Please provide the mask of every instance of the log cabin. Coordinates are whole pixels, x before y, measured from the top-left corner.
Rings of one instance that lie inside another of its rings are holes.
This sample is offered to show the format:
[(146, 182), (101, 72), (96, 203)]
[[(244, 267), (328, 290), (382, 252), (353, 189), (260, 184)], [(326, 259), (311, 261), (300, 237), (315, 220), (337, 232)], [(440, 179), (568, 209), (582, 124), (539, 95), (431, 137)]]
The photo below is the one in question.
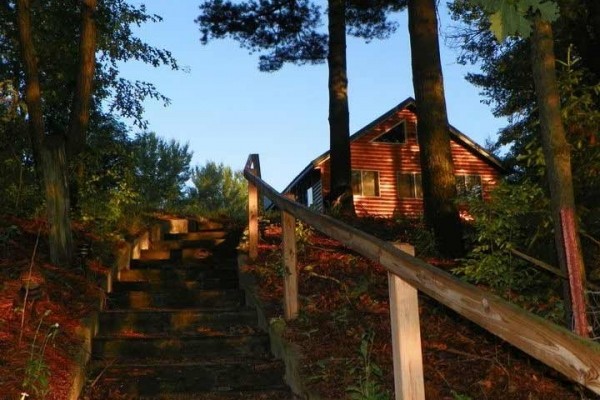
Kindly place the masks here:
[[(358, 131), (350, 137), (353, 198), (357, 215), (385, 217), (400, 216), (417, 216), (423, 213), (420, 158), (414, 98), (408, 98)], [(498, 159), (454, 127), (449, 126), (450, 140), (458, 193), (462, 195), (472, 193), (487, 198), (491, 189), (506, 171)], [(314, 159), (284, 190), (283, 193), (292, 193), (298, 202), (322, 212), (329, 193), (330, 172), (329, 151)]]

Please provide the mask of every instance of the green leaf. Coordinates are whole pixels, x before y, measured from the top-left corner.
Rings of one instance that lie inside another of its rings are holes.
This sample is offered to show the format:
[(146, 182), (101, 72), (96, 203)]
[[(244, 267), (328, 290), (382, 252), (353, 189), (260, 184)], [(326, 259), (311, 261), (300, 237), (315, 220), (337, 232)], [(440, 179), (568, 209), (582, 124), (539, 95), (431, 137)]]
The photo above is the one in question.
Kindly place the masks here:
[(473, 3), (483, 8), (489, 15), (490, 25), (490, 29), (498, 41), (503, 42), (508, 36), (520, 36), (525, 38), (530, 36), (531, 32), (531, 25), (530, 18), (533, 13), (539, 12), (544, 19), (550, 22), (555, 21), (559, 15), (559, 10), (557, 5), (554, 0), (472, 0)]

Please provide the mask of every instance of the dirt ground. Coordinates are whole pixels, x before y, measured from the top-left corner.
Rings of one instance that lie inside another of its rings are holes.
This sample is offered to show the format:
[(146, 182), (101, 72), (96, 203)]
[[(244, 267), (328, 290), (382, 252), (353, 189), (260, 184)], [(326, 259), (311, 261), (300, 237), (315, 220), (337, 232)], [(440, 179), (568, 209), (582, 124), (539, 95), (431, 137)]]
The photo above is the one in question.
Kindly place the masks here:
[[(301, 311), (298, 319), (286, 325), (285, 335), (300, 346), (304, 357), (303, 373), (313, 389), (328, 399), (380, 399), (393, 398), (393, 373), (392, 369), (387, 276), (382, 267), (362, 258), (331, 239), (313, 233), (304, 235), (299, 247), (299, 287)], [(426, 397), (431, 400), (505, 399), (509, 400), (582, 399), (598, 398), (544, 365), (422, 294), (419, 299)], [(274, 318), (281, 317), (282, 277), (280, 238), (280, 228), (274, 224), (264, 231), (258, 261), (244, 268), (255, 274), (260, 285), (260, 294)]]
[[(30, 399), (65, 400), (71, 381), (71, 373), (80, 344), (77, 333), (82, 318), (98, 307), (102, 295), (95, 280), (107, 270), (97, 259), (94, 246), (86, 261), (69, 269), (59, 268), (49, 263), (45, 241), (46, 227), (42, 222), (5, 217), (0, 220), (0, 400), (22, 399), (21, 393), (28, 393)], [(393, 383), (386, 275), (381, 267), (365, 260), (331, 240), (315, 234), (307, 234), (300, 244), (300, 283), (301, 313), (299, 318), (286, 326), (285, 335), (300, 346), (305, 357), (303, 368), (312, 388), (328, 399), (365, 399), (382, 400), (392, 393)], [(461, 400), (476, 399), (592, 399), (596, 397), (555, 372), (422, 295), (420, 303), (426, 394), (428, 400), (443, 399)], [(269, 303), (272, 317), (281, 316), (282, 276), (279, 227), (273, 226), (265, 232), (258, 262), (245, 267), (259, 278), (261, 296)], [(31, 290), (24, 308), (23, 284), (29, 280), (42, 290)], [(77, 243), (93, 243), (93, 238), (77, 232)], [(33, 256), (39, 231), (41, 238)]]
[[(89, 264), (85, 269), (80, 265), (69, 268), (59, 268), (48, 262), (48, 251), (46, 243), (47, 228), (43, 222), (26, 220), (3, 216), (0, 221), (0, 400), (15, 400), (24, 398), (26, 393), (30, 399), (63, 400), (67, 398), (72, 381), (72, 372), (75, 365), (75, 357), (81, 346), (77, 333), (80, 326), (80, 320), (100, 305), (101, 292), (98, 286), (92, 283), (105, 269), (100, 263), (88, 260)], [(79, 244), (94, 240), (76, 232), (76, 238)], [(26, 300), (24, 288), (28, 281), (32, 282)]]

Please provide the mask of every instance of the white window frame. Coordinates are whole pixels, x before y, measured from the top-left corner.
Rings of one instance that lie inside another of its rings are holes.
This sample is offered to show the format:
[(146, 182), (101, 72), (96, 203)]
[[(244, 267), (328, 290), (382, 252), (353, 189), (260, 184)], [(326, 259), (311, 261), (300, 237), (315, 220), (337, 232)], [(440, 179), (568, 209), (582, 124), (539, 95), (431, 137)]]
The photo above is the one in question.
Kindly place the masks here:
[[(403, 199), (423, 199), (422, 180), (422, 174), (419, 172), (403, 172), (399, 171), (396, 175), (396, 194), (398, 198)], [(412, 192), (412, 196), (406, 197), (400, 196), (399, 189), (399, 179), (401, 175), (411, 176), (411, 186), (410, 188)], [(418, 191), (417, 184), (417, 176), (421, 176), (421, 187)], [(420, 197), (418, 195), (420, 191)]]
[[(369, 197), (373, 198), (374, 197), (380, 197), (380, 172), (377, 170), (354, 169), (350, 172), (353, 177), (355, 173), (360, 173), (360, 189), (361, 193), (354, 193), (354, 186), (351, 181), (352, 188), (354, 196)], [(376, 173), (376, 185), (375, 189), (376, 193), (375, 195), (364, 195), (364, 187), (363, 183), (364, 179), (364, 173)]]

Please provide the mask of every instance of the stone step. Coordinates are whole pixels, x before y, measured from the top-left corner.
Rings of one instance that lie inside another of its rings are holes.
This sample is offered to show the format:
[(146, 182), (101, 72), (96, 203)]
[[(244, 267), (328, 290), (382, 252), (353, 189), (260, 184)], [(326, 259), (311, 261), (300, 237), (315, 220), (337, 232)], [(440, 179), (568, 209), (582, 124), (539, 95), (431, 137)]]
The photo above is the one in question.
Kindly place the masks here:
[(120, 272), (117, 283), (145, 282), (152, 283), (163, 283), (167, 284), (188, 282), (192, 281), (213, 280), (221, 280), (225, 281), (237, 279), (238, 275), (236, 269), (232, 268), (188, 268), (172, 267), (170, 268), (161, 268), (124, 270)]
[(191, 335), (167, 336), (163, 335), (149, 336), (96, 336), (93, 342), (92, 354), (95, 359), (109, 359), (114, 358), (131, 360), (153, 358), (176, 361), (184, 356), (187, 358), (194, 357), (205, 360), (211, 357), (225, 357), (229, 356), (246, 357), (268, 357), (270, 347), (268, 335), (263, 333), (251, 335), (229, 335), (225, 336)]
[(247, 362), (240, 361), (228, 362), (221, 359), (218, 363), (206, 362), (193, 362), (161, 364), (147, 363), (127, 363), (122, 365), (114, 364), (105, 368), (101, 383), (107, 385), (120, 385), (122, 392), (131, 395), (141, 396), (171, 393), (185, 393), (218, 392), (223, 393), (250, 390), (282, 390), (286, 388), (283, 378), (283, 364), (279, 361), (269, 361)]
[(243, 290), (236, 289), (216, 290), (207, 290), (197, 291), (176, 289), (174, 290), (152, 291), (134, 291), (114, 292), (108, 298), (107, 303), (108, 309), (150, 309), (173, 308), (226, 307), (234, 307), (243, 306), (245, 302), (245, 295)]
[(256, 326), (257, 318), (255, 309), (243, 308), (242, 309), (174, 310), (141, 311), (131, 310), (104, 311), (99, 314), (99, 335), (103, 336), (110, 335), (124, 334), (131, 332), (138, 334), (180, 333), (184, 334), (197, 333), (211, 329), (221, 329), (217, 331), (222, 335), (229, 333), (249, 331), (248, 327)]

